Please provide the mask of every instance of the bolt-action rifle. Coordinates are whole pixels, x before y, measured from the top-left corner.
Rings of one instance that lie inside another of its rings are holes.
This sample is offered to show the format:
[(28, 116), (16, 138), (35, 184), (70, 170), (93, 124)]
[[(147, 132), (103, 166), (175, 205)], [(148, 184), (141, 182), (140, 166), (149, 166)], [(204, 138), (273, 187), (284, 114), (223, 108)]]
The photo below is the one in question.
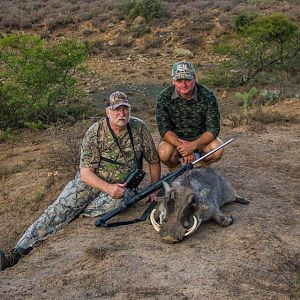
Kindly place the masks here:
[(179, 168), (175, 171), (167, 174), (163, 176), (160, 180), (155, 183), (149, 185), (144, 189), (138, 193), (131, 197), (124, 197), (121, 205), (117, 208), (113, 210), (102, 215), (95, 223), (96, 226), (109, 227), (109, 225), (105, 222), (126, 209), (135, 203), (145, 198), (149, 195), (163, 187), (163, 182), (171, 183), (178, 177), (188, 170), (191, 170), (194, 166), (196, 164), (207, 157), (224, 147), (233, 141), (233, 137), (231, 139), (196, 160), (191, 163), (188, 163)]

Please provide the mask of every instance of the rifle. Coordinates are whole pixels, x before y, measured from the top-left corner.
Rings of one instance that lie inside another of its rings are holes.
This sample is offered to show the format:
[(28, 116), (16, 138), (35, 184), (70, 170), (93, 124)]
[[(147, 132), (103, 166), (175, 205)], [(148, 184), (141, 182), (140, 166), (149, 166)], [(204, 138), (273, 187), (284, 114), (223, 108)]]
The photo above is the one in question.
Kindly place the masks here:
[(227, 145), (233, 141), (233, 137), (231, 139), (214, 149), (191, 163), (187, 163), (173, 172), (165, 175), (157, 182), (149, 185), (144, 189), (132, 197), (124, 197), (123, 203), (118, 207), (104, 214), (95, 222), (95, 226), (108, 227), (110, 225), (105, 223), (107, 221), (119, 213), (123, 211), (135, 203), (143, 199), (154, 192), (158, 190), (163, 187), (163, 182), (171, 183), (178, 177), (187, 171), (192, 169), (194, 165), (209, 156)]

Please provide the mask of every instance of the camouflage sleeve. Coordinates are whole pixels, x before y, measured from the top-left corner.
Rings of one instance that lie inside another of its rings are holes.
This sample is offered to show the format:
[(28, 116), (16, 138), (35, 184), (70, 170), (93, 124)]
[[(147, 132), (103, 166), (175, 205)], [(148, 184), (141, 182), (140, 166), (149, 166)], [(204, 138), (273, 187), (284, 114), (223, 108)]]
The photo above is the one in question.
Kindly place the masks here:
[(209, 98), (207, 113), (206, 118), (206, 131), (207, 131), (211, 132), (214, 136), (215, 138), (219, 135), (220, 129), (220, 114), (218, 105), (218, 101), (216, 97), (213, 93), (210, 93)]
[(142, 129), (143, 149), (143, 154), (146, 161), (150, 164), (154, 164), (159, 162), (159, 159), (155, 144), (149, 128), (144, 122)]
[(166, 132), (169, 131), (173, 131), (173, 128), (170, 116), (167, 107), (168, 109), (168, 105), (166, 96), (162, 94), (158, 95), (156, 103), (156, 119), (158, 130), (162, 138)]
[(98, 131), (99, 123), (96, 123), (90, 127), (86, 133), (83, 139), (81, 146), (80, 167), (80, 168), (84, 167), (91, 168), (96, 168), (99, 166), (100, 158), (97, 140), (97, 135)]

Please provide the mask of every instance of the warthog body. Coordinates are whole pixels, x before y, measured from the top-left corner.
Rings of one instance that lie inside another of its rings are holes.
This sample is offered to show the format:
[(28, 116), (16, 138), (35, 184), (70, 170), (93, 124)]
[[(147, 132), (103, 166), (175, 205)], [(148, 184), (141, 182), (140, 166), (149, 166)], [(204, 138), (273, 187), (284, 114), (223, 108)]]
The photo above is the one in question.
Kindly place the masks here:
[(157, 209), (152, 211), (150, 219), (154, 227), (165, 241), (174, 243), (180, 241), (186, 236), (194, 232), (199, 226), (201, 222), (208, 220), (212, 218), (221, 226), (228, 226), (232, 224), (233, 220), (232, 216), (226, 216), (220, 211), (220, 207), (225, 204), (234, 201), (245, 204), (249, 203), (249, 201), (239, 197), (231, 186), (222, 175), (212, 168), (202, 168), (189, 171), (176, 179), (171, 186), (164, 182), (165, 196), (160, 199)]

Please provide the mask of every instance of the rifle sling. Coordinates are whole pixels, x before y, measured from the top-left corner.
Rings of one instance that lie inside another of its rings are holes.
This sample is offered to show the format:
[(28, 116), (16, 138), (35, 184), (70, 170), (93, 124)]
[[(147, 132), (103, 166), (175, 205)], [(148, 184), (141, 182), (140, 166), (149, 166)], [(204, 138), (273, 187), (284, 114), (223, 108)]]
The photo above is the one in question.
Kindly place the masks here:
[[(139, 160), (138, 158), (135, 149), (133, 139), (133, 137), (130, 124), (129, 125), (129, 121), (126, 126), (134, 154), (135, 162), (137, 170), (138, 169), (142, 169), (142, 155)], [(126, 162), (127, 162), (126, 157), (126, 156), (122, 150), (118, 140), (110, 125), (110, 123), (108, 117), (106, 117), (106, 120), (108, 128), (114, 140), (114, 141), (119, 149), (120, 152)], [(112, 160), (109, 161), (106, 157), (104, 160), (114, 163), (116, 163), (120, 165), (121, 164), (117, 162)], [(102, 159), (104, 158), (102, 157), (101, 157)]]
[(114, 164), (116, 164), (121, 166), (128, 167), (126, 165), (120, 162), (107, 158), (103, 156), (99, 156), (101, 157), (101, 160)]
[(104, 223), (106, 228), (112, 227), (116, 227), (124, 225), (128, 225), (144, 221), (147, 219), (151, 212), (157, 204), (157, 201), (154, 201), (150, 203), (150, 204), (143, 213), (140, 217), (132, 220), (127, 221), (123, 221), (110, 223)]

